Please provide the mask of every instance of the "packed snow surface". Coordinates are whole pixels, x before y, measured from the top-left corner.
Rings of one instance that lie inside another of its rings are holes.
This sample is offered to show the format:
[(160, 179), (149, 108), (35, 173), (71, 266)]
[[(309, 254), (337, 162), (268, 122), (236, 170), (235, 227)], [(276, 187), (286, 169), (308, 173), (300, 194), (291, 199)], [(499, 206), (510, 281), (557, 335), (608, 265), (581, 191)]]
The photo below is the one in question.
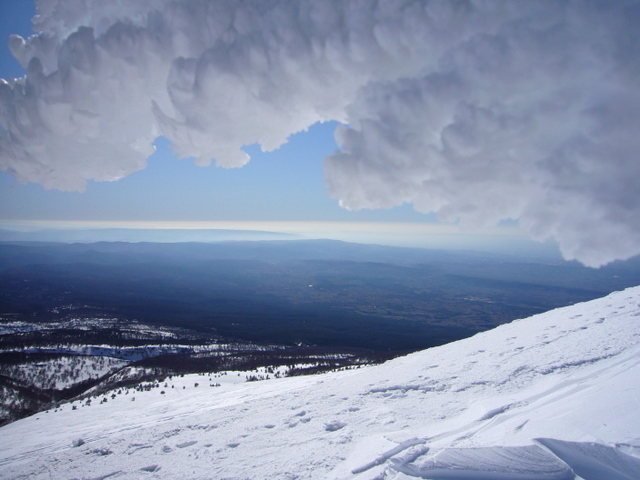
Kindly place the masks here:
[(382, 365), (322, 375), (248, 382), (232, 373), (208, 381), (197, 375), (169, 379), (167, 388), (117, 395), (105, 402), (82, 407), (80, 402), (14, 422), (0, 429), (0, 477), (10, 479), (384, 479), (565, 480), (640, 480), (640, 286), (606, 297), (513, 322), (471, 338), (399, 358)]

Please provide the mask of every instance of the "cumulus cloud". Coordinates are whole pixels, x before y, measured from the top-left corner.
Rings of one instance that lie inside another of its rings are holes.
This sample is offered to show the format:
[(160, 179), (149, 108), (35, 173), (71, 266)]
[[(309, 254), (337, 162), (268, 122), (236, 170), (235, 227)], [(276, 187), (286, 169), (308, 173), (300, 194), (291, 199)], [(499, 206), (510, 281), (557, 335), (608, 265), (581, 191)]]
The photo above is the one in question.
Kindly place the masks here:
[(0, 168), (24, 182), (38, 182), (48, 188), (82, 190), (87, 180), (116, 180), (144, 167), (157, 135), (167, 136), (180, 157), (195, 157), (198, 164), (238, 167), (250, 160), (240, 147), (257, 142), (266, 150), (277, 149), (291, 135), (319, 121), (336, 120), (344, 123), (335, 134), (341, 149), (325, 160), (328, 193), (348, 209), (385, 208), (409, 202), (422, 212), (437, 212), (441, 218), (476, 229), (512, 217), (535, 239), (557, 238), (565, 256), (595, 266), (640, 253), (640, 166), (640, 96), (637, 86), (640, 75), (640, 4), (636, 1), (559, 0), (527, 2), (491, 0), (374, 0), (278, 1), (141, 0), (137, 2), (89, 0), (40, 0), (34, 26), (40, 33), (27, 39), (12, 36), (9, 48), (28, 70), (27, 77), (0, 83)]

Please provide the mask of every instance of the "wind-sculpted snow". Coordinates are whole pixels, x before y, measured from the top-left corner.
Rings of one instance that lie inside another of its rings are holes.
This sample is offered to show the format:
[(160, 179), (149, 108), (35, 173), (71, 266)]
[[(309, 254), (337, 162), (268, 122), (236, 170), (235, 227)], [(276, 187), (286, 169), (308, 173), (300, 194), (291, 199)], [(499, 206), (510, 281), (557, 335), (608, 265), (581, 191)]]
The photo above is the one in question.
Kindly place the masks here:
[(143, 1), (39, 0), (34, 26), (38, 33), (26, 39), (12, 35), (8, 46), (27, 72), (25, 78), (0, 80), (0, 167), (21, 182), (38, 182), (46, 188), (83, 191), (89, 181), (115, 181), (145, 168), (159, 134), (169, 139), (178, 157), (194, 157), (199, 165), (244, 166), (250, 158), (241, 147), (257, 143), (265, 150), (276, 150), (292, 135), (322, 121), (342, 122), (335, 135), (340, 150), (325, 159), (325, 176), (329, 194), (348, 209), (387, 208), (410, 203), (420, 212), (437, 212), (442, 219), (474, 227), (490, 226), (507, 219), (519, 219), (520, 227), (535, 239), (556, 238), (565, 257), (594, 267), (640, 254), (639, 135), (638, 63), (640, 8), (639, 0), (534, 0), (418, 0), (244, 0), (149, 0)]
[(417, 478), (452, 480), (631, 480), (640, 478), (640, 381), (640, 286), (594, 301), (519, 320), (464, 340), (399, 358), (378, 366), (321, 375), (250, 382), (230, 373), (209, 386), (200, 376), (173, 377), (163, 388), (117, 394), (89, 405), (83, 400), (9, 424), (0, 429), (0, 470), (4, 479), (85, 478), (134, 479), (261, 479), (406, 480)]
[(639, 478), (640, 472), (640, 459), (624, 454), (611, 447), (594, 443), (565, 442), (560, 440), (543, 438), (537, 440), (570, 466), (581, 477), (585, 480), (597, 480), (601, 479), (614, 480), (633, 480)]
[(574, 476), (570, 467), (551, 454), (536, 446), (532, 445), (519, 447), (502, 447), (447, 449), (429, 460), (427, 465), (419, 467), (404, 464), (399, 462), (395, 464), (395, 469), (409, 476), (439, 480), (495, 480), (499, 479), (510, 480), (572, 480)]

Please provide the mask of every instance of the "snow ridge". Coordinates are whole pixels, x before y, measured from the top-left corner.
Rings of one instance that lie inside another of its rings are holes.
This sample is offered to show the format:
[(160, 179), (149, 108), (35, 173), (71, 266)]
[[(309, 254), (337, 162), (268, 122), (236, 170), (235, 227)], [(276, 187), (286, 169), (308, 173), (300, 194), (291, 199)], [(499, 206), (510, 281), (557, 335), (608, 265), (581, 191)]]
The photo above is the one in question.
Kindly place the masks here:
[(41, 413), (0, 428), (0, 468), (2, 478), (19, 479), (77, 478), (142, 479), (251, 479), (408, 480), (413, 478), (495, 480), (631, 480), (640, 478), (640, 381), (640, 286), (591, 301), (519, 320), (464, 340), (402, 357), (378, 366), (329, 374), (245, 383), (230, 374), (222, 378), (236, 379), (215, 388), (195, 387), (198, 375), (172, 379), (172, 386), (162, 391), (136, 392), (134, 401), (124, 394), (90, 406), (69, 403), (57, 412)]

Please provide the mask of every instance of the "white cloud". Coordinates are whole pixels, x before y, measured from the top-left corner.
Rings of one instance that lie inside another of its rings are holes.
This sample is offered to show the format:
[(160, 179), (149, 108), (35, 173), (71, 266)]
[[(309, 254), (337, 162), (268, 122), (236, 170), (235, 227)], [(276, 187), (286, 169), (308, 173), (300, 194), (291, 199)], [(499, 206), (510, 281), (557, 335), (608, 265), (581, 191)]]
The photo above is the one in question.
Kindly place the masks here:
[(387, 207), (410, 201), (416, 208), (473, 227), (494, 224), (503, 218), (516, 218), (534, 238), (557, 238), (565, 255), (593, 266), (640, 253), (640, 191), (634, 183), (639, 177), (640, 96), (638, 92), (639, 2), (573, 1), (383, 1), (366, 0), (209, 2), (205, 0), (113, 2), (93, 0), (41, 0), (35, 27), (43, 32), (26, 40), (14, 37), (10, 43), (15, 56), (28, 68), (28, 77), (0, 85), (0, 168), (23, 182), (38, 182), (48, 188), (82, 190), (87, 180), (116, 180), (143, 168), (157, 135), (169, 137), (178, 156), (192, 156), (203, 166), (213, 159), (221, 166), (238, 167), (250, 160), (240, 147), (257, 142), (266, 150), (278, 148), (290, 135), (319, 121), (336, 120), (349, 124), (336, 133), (342, 150), (326, 160), (326, 178), (330, 194), (351, 209)]

